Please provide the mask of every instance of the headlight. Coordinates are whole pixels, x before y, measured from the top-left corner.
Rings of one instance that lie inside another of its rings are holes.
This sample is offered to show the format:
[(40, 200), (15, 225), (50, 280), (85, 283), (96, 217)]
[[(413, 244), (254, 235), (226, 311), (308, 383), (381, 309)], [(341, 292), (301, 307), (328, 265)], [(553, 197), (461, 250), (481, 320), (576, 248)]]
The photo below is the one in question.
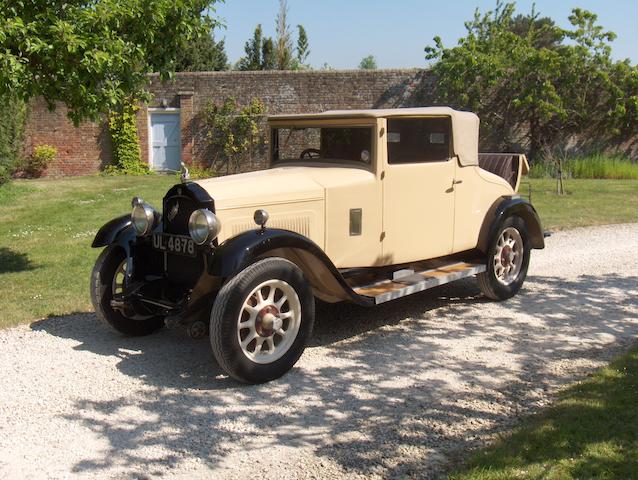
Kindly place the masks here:
[(218, 236), (221, 230), (221, 224), (217, 216), (207, 209), (201, 209), (193, 212), (190, 217), (188, 225), (190, 235), (196, 244), (201, 245), (211, 242)]
[(154, 209), (149, 205), (140, 201), (135, 203), (134, 204), (131, 219), (138, 236), (143, 236), (148, 234), (154, 229), (156, 221), (156, 215)]

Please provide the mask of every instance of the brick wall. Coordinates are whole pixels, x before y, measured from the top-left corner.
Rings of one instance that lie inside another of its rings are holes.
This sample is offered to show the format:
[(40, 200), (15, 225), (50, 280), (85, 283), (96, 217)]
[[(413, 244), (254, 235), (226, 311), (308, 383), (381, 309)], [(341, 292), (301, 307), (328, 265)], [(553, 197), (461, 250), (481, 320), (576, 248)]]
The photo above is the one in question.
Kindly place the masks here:
[[(149, 88), (153, 96), (148, 105), (143, 105), (138, 115), (138, 130), (143, 160), (149, 158), (149, 143), (148, 120), (149, 108), (180, 108), (182, 148), (182, 160), (188, 163), (206, 163), (206, 156), (198, 129), (197, 115), (210, 100), (221, 102), (233, 96), (241, 103), (248, 103), (253, 96), (263, 101), (269, 114), (317, 112), (335, 109), (404, 107), (425, 105), (432, 79), (425, 70), (405, 70), (342, 71), (266, 72), (208, 72), (178, 73), (172, 81), (163, 84), (156, 75), (151, 75)], [(42, 101), (32, 103), (27, 126), (25, 150), (28, 155), (36, 145), (49, 144), (58, 148), (58, 159), (47, 171), (47, 175), (81, 175), (97, 172), (111, 161), (111, 147), (106, 123), (84, 123), (76, 128), (66, 119), (66, 109), (60, 105), (51, 113)]]
[(54, 146), (57, 150), (57, 158), (48, 168), (44, 175), (53, 176), (61, 176), (84, 175), (94, 173), (110, 163), (111, 157), (111, 144), (106, 123), (84, 122), (77, 128), (67, 119), (67, 110), (63, 105), (59, 105), (51, 112), (43, 100), (35, 100), (29, 106), (29, 112), (26, 127), (24, 153), (29, 156), (35, 146), (44, 144)]

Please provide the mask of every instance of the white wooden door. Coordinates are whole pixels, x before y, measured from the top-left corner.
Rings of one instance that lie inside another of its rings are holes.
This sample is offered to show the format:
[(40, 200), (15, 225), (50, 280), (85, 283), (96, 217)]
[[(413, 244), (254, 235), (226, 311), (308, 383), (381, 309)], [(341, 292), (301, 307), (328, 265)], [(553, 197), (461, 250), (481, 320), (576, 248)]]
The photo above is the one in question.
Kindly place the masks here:
[(150, 117), (151, 135), (151, 161), (153, 170), (160, 171), (166, 171), (168, 170), (179, 171), (181, 163), (181, 139), (180, 118), (179, 113), (165, 113), (153, 112)]

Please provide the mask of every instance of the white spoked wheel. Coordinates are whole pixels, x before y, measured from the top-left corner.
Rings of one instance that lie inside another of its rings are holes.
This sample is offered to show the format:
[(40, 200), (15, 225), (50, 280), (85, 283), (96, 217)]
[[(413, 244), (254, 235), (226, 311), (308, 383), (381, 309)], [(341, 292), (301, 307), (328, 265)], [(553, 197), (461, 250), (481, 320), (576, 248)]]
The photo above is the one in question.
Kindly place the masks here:
[(523, 261), (524, 246), (522, 238), (518, 230), (513, 227), (508, 227), (502, 231), (497, 242), (493, 258), (494, 266), (494, 273), (498, 281), (504, 285), (510, 285), (516, 280), (520, 271)]
[(278, 279), (272, 279), (262, 283), (252, 290), (245, 300), (240, 312), (237, 325), (237, 335), (243, 354), (250, 360), (259, 364), (266, 364), (271, 363), (279, 359), (289, 350), (297, 336), (301, 322), (301, 303), (295, 290), (285, 281)]
[(486, 271), (477, 275), (478, 284), (484, 295), (494, 300), (505, 300), (512, 297), (520, 290), (527, 275), (530, 256), (530, 248), (527, 230), (525, 223), (520, 217), (512, 216), (504, 220), (493, 237), (486, 256)]
[(314, 301), (313, 290), (301, 270), (293, 263), (283, 258), (269, 257), (253, 263), (228, 280), (219, 291), (211, 312), (210, 337), (213, 353), (220, 367), (234, 378), (247, 383), (261, 383), (279, 378), (292, 368), (301, 355), (310, 336), (314, 320)]

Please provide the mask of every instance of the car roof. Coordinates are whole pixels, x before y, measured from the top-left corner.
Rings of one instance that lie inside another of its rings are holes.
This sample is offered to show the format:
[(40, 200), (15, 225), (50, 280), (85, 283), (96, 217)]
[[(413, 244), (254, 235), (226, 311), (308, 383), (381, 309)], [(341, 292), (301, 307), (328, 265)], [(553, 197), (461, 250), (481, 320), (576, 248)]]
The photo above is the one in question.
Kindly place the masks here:
[(436, 107), (400, 108), (390, 109), (340, 110), (331, 110), (320, 113), (306, 114), (276, 115), (270, 116), (269, 120), (274, 125), (280, 125), (285, 121), (316, 120), (332, 120), (378, 118), (435, 116), (450, 116), (452, 123), (454, 151), (462, 166), (478, 165), (478, 153), (479, 117), (473, 113), (455, 110), (449, 107), (438, 106)]
[(380, 118), (400, 116), (453, 116), (456, 114), (467, 112), (460, 112), (449, 107), (438, 107), (392, 108), (394, 109), (367, 109), (345, 110), (330, 110), (318, 113), (288, 114), (281, 114), (269, 116), (269, 120), (277, 121), (284, 120), (305, 120), (333, 118)]

